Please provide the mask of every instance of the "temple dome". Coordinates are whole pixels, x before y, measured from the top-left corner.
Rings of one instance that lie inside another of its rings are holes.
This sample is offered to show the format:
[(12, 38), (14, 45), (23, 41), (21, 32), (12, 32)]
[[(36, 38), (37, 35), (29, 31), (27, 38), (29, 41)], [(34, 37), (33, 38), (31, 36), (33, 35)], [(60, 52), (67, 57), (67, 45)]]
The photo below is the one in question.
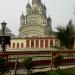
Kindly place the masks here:
[(22, 11), (22, 16), (21, 14), (20, 19), (25, 19), (25, 17)]
[(51, 22), (51, 20), (50, 15), (47, 19), (47, 21)]
[(28, 1), (28, 5), (27, 3), (26, 8), (31, 8), (31, 6)]

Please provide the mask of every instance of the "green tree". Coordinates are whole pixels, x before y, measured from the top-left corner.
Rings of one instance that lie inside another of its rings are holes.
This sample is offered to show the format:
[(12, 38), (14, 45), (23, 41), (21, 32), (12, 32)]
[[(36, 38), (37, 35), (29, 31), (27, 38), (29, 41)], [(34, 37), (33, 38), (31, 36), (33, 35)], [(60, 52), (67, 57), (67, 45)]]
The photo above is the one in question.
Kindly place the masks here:
[(68, 49), (73, 49), (74, 45), (74, 34), (73, 25), (71, 21), (69, 21), (69, 23), (66, 27), (62, 27), (62, 26), (57, 27), (57, 32), (55, 33), (57, 37), (60, 41), (61, 45), (62, 46)]
[(23, 59), (22, 64), (23, 68), (26, 69), (27, 69), (27, 74), (30, 75), (32, 72), (32, 65), (33, 67), (32, 62), (32, 58), (31, 57), (27, 57)]
[(58, 54), (54, 56), (53, 59), (53, 64), (57, 71), (58, 70), (60, 69), (61, 62), (63, 61), (63, 57), (59, 54)]
[(1, 57), (0, 58), (0, 75), (3, 75), (7, 70), (8, 72), (7, 61), (5, 58)]

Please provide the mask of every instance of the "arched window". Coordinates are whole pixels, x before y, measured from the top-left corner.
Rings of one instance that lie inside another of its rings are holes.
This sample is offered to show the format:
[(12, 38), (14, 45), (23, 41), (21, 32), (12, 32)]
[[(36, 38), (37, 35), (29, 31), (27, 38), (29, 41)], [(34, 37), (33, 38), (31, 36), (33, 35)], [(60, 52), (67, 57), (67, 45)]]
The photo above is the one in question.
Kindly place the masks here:
[(15, 43), (13, 43), (13, 48), (15, 48)]
[(40, 40), (40, 47), (42, 47), (43, 49), (44, 44), (43, 40)]
[(24, 46), (23, 42), (22, 44), (21, 42), (21, 48), (25, 47)]
[(31, 46), (33, 49), (34, 45), (34, 40), (31, 40)]
[(19, 48), (19, 43), (17, 43), (17, 48)]
[(36, 48), (40, 47), (39, 46), (39, 40), (36, 40)]
[(50, 42), (50, 46), (53, 46), (53, 40), (51, 38)]
[(49, 47), (48, 46), (48, 40), (45, 40), (45, 48)]
[(26, 40), (26, 47), (29, 47), (30, 43), (29, 44), (29, 40)]

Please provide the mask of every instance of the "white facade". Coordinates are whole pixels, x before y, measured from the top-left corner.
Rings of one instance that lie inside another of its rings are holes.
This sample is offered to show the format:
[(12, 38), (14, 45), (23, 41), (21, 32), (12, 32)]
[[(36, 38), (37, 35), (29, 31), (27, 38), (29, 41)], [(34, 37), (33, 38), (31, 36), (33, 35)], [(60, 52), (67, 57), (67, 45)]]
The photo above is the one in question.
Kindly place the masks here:
[(52, 36), (54, 37), (50, 36), (52, 37), (45, 37), (35, 38), (37, 37), (31, 38), (15, 38), (11, 39), (11, 45), (7, 47), (7, 50), (10, 51), (29, 51), (27, 50), (32, 51), (42, 51), (47, 50), (45, 51), (50, 50), (57, 50), (55, 48), (60, 46), (59, 40), (57, 39), (55, 38), (57, 37)]

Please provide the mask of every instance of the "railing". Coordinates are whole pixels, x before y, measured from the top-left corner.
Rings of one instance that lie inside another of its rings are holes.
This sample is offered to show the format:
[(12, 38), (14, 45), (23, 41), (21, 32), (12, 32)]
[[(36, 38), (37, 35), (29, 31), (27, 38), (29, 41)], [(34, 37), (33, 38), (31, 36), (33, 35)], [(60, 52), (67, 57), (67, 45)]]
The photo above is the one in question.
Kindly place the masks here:
[(11, 51), (13, 52), (9, 51), (5, 52), (0, 52), (0, 56), (3, 57), (7, 58), (9, 68), (11, 68), (11, 69), (15, 67), (16, 56), (18, 59), (18, 63), (17, 67), (19, 68), (20, 67), (21, 68), (20, 62), (21, 62), (23, 57), (32, 57), (32, 61), (35, 67), (36, 66), (43, 66), (47, 65), (47, 66), (51, 64), (51, 60), (53, 60), (51, 58), (55, 55), (59, 53), (64, 57), (64, 60), (62, 61), (62, 65), (66, 65), (73, 64), (75, 63), (75, 51), (70, 51), (66, 50), (68, 51)]

